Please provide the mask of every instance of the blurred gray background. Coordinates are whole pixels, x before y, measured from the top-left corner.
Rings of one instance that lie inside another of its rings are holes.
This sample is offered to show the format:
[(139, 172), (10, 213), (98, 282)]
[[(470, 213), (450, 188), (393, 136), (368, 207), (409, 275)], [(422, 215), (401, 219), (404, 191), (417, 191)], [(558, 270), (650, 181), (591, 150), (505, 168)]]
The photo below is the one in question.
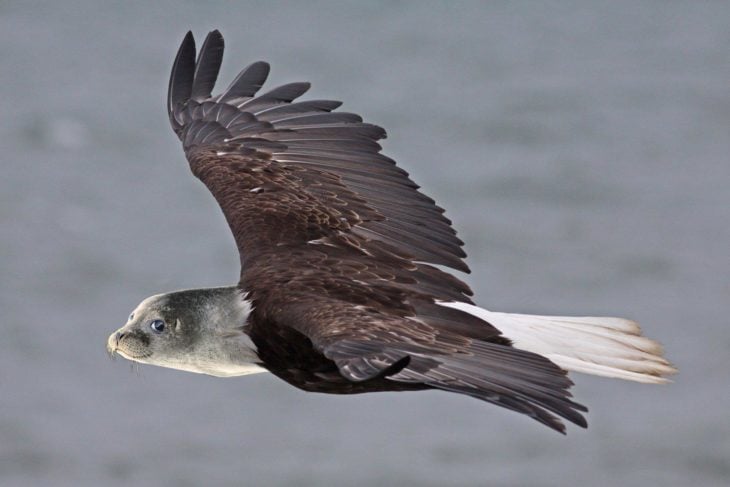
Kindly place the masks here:
[[(0, 225), (0, 485), (20, 485), (423, 485), (430, 486), (621, 485), (710, 486), (730, 483), (730, 279), (728, 250), (730, 241), (730, 4), (726, 2), (453, 2), (123, 2), (101, 7), (99, 2), (4, 2), (0, 2)], [(268, 86), (301, 79), (314, 82), (309, 98), (334, 98), (390, 132), (384, 148), (445, 208), (465, 241), (473, 273), (467, 277), (481, 305), (496, 310), (556, 314), (606, 314), (635, 318), (649, 336), (660, 340), (681, 372), (673, 384), (659, 388), (577, 375), (575, 396), (590, 408), (588, 431), (572, 427), (565, 438), (525, 417), (464, 397), (434, 392), (343, 397), (306, 394), (268, 375), (225, 380), (108, 360), (104, 342), (142, 298), (161, 291), (236, 283), (239, 260), (226, 224), (212, 196), (191, 174), (166, 118), (165, 99), (169, 69), (183, 33), (192, 28), (199, 40), (212, 28), (221, 28), (227, 43), (221, 85), (253, 60), (266, 59), (274, 66)]]

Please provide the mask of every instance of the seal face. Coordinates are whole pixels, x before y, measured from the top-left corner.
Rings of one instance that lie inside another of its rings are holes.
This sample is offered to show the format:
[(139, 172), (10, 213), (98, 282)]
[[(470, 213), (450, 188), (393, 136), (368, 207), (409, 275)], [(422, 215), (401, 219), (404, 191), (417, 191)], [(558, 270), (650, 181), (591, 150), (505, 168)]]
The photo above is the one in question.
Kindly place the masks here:
[(107, 349), (111, 355), (118, 354), (125, 358), (138, 362), (193, 372), (225, 377), (262, 372), (255, 345), (246, 332), (247, 321), (251, 311), (251, 305), (237, 286), (207, 289), (188, 290), (152, 296), (141, 302), (131, 314), (127, 323), (108, 337)]

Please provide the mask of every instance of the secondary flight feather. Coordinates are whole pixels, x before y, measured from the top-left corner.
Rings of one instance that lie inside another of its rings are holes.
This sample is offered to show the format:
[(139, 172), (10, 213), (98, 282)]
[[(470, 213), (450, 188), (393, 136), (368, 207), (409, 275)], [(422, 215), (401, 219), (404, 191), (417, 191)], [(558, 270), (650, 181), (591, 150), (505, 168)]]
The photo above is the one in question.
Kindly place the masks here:
[(234, 286), (173, 292), (149, 297), (132, 312), (126, 325), (108, 337), (108, 350), (135, 361), (223, 377), (267, 371), (306, 391), (340, 394), (435, 389), (463, 394), (525, 414), (558, 431), (566, 431), (560, 417), (585, 428), (584, 407), (571, 399), (568, 370), (651, 383), (662, 383), (674, 370), (656, 343), (642, 336), (636, 323), (616, 318), (534, 316), (491, 312), (475, 305), (469, 286), (442, 268), (469, 272), (461, 242), (443, 212), (394, 161), (381, 153), (380, 141), (386, 132), (353, 113), (335, 111), (342, 103), (330, 100), (296, 100), (310, 88), (309, 82), (290, 83), (258, 94), (269, 74), (269, 64), (260, 61), (247, 66), (219, 95), (212, 95), (222, 62), (224, 41), (218, 30), (208, 34), (197, 56), (193, 33), (186, 34), (172, 67), (167, 104), (170, 122), (180, 140), (192, 173), (205, 184), (219, 204), (233, 234), (241, 259), (240, 281)]

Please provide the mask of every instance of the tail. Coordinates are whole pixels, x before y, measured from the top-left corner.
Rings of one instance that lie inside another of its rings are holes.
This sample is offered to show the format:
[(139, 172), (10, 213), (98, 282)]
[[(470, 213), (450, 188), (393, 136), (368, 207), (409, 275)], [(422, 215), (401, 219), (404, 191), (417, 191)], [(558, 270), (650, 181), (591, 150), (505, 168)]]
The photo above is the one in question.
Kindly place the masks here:
[(607, 317), (580, 317), (546, 316), (492, 312), (476, 306), (460, 302), (443, 302), (439, 304), (464, 311), (490, 323), (512, 341), (514, 347), (542, 355), (565, 370), (646, 383), (660, 384), (668, 382), (666, 376), (676, 373), (676, 369), (663, 357), (663, 349), (658, 343), (641, 335), (641, 331), (637, 323), (626, 319)]

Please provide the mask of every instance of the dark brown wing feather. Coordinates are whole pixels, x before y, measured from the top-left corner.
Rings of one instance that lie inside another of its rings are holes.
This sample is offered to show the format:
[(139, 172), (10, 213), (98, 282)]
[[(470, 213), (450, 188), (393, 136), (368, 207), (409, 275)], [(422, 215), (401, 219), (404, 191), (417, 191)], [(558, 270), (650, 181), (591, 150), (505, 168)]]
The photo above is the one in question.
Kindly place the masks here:
[[(367, 304), (366, 294), (362, 295), (362, 305), (344, 304), (340, 301), (303, 292), (288, 296), (288, 306), (278, 311), (277, 320), (287, 323), (312, 340), (325, 356), (336, 363), (341, 374), (354, 382), (365, 382), (385, 376), (391, 381), (409, 384), (424, 384), (433, 388), (468, 395), (525, 414), (558, 431), (564, 432), (565, 428), (557, 415), (585, 428), (587, 422), (580, 413), (585, 407), (570, 400), (569, 388), (572, 384), (565, 372), (544, 357), (499, 343), (499, 331), (483, 323), (474, 328), (482, 332), (478, 338), (462, 333), (461, 327), (470, 320), (470, 316), (457, 310), (443, 314), (433, 309), (430, 316), (419, 313), (419, 303), (406, 298), (411, 310), (401, 309), (400, 316), (379, 311), (380, 303)], [(454, 321), (455, 329), (433, 326), (432, 317)], [(325, 328), (320, 326), (323, 321), (330, 324)], [(424, 302), (423, 306), (437, 306)], [(396, 337), (392, 330), (400, 331)]]
[[(468, 272), (462, 245), (441, 209), (429, 198), (418, 191), (418, 187), (393, 160), (381, 154), (377, 140), (386, 135), (380, 127), (365, 123), (357, 114), (333, 111), (341, 102), (322, 100), (293, 102), (309, 89), (309, 83), (289, 83), (255, 97), (269, 73), (268, 63), (257, 62), (244, 69), (221, 95), (210, 96), (222, 60), (223, 37), (214, 30), (206, 38), (196, 62), (193, 35), (186, 36), (177, 55), (171, 76), (168, 106), (171, 124), (182, 141), (193, 171), (216, 196), (231, 226), (241, 254), (250, 256), (254, 246), (278, 244), (252, 234), (253, 228), (244, 220), (255, 217), (250, 210), (260, 207), (261, 199), (283, 207), (288, 204), (270, 192), (288, 191), (293, 200), (304, 199), (307, 205), (287, 207), (289, 218), (306, 220), (307, 232), (292, 232), (302, 245), (309, 239), (329, 236), (332, 232), (345, 229), (358, 235), (366, 248), (368, 240), (386, 243), (395, 252), (421, 262), (443, 265)], [(237, 177), (229, 179), (231, 169), (243, 165), (260, 168), (260, 178), (236, 171)], [(270, 175), (269, 189), (251, 192), (262, 185)], [(322, 180), (328, 181), (317, 195), (312, 194)], [(268, 225), (281, 225), (285, 222), (268, 219)], [(330, 193), (336, 194), (337, 204), (327, 197)], [(246, 226), (245, 239), (241, 227)]]
[[(294, 101), (309, 89), (309, 83), (290, 83), (256, 96), (270, 71), (267, 63), (257, 62), (244, 69), (221, 95), (211, 95), (222, 59), (223, 37), (216, 31), (210, 32), (197, 59), (192, 34), (186, 35), (173, 65), (167, 106), (172, 127), (181, 140), (192, 171), (209, 188), (223, 210), (237, 244), (242, 262), (241, 285), (255, 304), (251, 334), (274, 373), (305, 389), (332, 392), (388, 390), (387, 384), (400, 384), (399, 389), (435, 388), (466, 394), (531, 416), (555, 429), (565, 430), (555, 414), (583, 426), (582, 407), (568, 399), (570, 382), (563, 371), (543, 357), (512, 348), (500, 332), (484, 321), (457, 310), (438, 305), (437, 301), (471, 302), (469, 286), (433, 265), (441, 265), (468, 272), (461, 243), (443, 212), (392, 160), (380, 153), (384, 130), (351, 113), (333, 112), (341, 102), (325, 100)], [(292, 363), (293, 336), (305, 337), (305, 356), (299, 366)], [(340, 372), (328, 377), (327, 364)]]

